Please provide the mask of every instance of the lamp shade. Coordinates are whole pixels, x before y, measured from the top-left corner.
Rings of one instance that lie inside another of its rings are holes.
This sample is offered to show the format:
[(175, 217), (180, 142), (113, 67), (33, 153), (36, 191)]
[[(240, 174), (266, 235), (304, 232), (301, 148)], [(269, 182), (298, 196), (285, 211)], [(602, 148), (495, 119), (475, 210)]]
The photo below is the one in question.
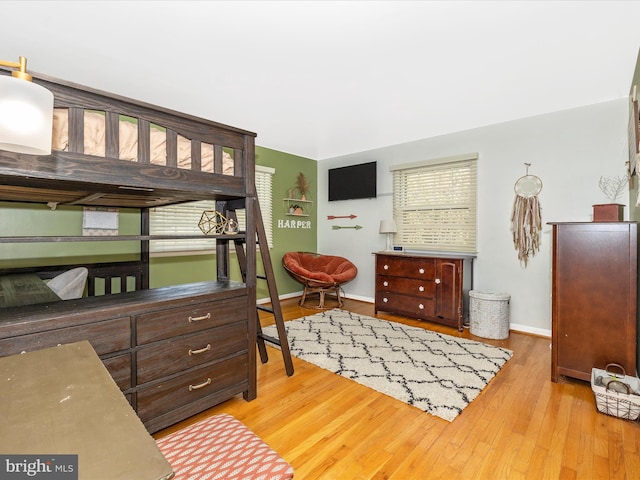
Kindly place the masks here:
[(379, 233), (383, 234), (388, 233), (395, 233), (397, 232), (397, 228), (396, 224), (394, 220), (383, 220), (380, 222)]
[(47, 155), (51, 154), (52, 134), (53, 104), (54, 98), (52, 93), (44, 87), (22, 79), (9, 76), (0, 75), (0, 149), (21, 153), (41, 155)]

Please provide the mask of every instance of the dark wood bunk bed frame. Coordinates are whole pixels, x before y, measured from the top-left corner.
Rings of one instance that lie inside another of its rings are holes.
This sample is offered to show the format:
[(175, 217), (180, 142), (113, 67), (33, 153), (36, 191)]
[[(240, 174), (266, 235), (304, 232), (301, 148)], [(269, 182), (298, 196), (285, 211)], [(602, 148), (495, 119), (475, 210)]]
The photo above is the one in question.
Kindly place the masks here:
[[(241, 393), (248, 402), (256, 397), (256, 242), (246, 242), (246, 282), (231, 281), (229, 267), (230, 241), (224, 235), (216, 236), (216, 281), (149, 289), (149, 240), (175, 238), (149, 236), (149, 208), (198, 200), (215, 200), (217, 211), (246, 207), (246, 230), (233, 238), (256, 238), (253, 202), (257, 202), (255, 187), (254, 133), (231, 127), (42, 75), (33, 74), (33, 81), (54, 93), (54, 107), (68, 109), (69, 127), (68, 151), (53, 151), (51, 155), (35, 156), (0, 150), (0, 200), (12, 202), (58, 203), (67, 205), (133, 208), (140, 209), (140, 236), (99, 237), (100, 241), (138, 240), (140, 244), (140, 260), (109, 264), (82, 265), (88, 268), (88, 296), (81, 299), (0, 309), (0, 357), (82, 340), (89, 341), (151, 434)], [(84, 110), (100, 111), (105, 113), (105, 157), (84, 154)], [(138, 131), (138, 161), (119, 160), (118, 124), (121, 115), (135, 119)], [(164, 127), (167, 133), (166, 166), (150, 163), (149, 132), (152, 125)], [(0, 237), (0, 243), (78, 242), (98, 240), (94, 237), (6, 237)], [(38, 268), (3, 268), (0, 264), (0, 274), (31, 272), (47, 279), (75, 265), (61, 265)], [(191, 170), (177, 168), (177, 136), (191, 140)], [(201, 143), (213, 145), (213, 172), (201, 172)], [(234, 175), (223, 175), (223, 151), (233, 152)], [(121, 293), (110, 294), (112, 279), (119, 279)], [(104, 281), (104, 294), (96, 295), (96, 279)], [(130, 279), (134, 279), (135, 291), (126, 291)], [(10, 73), (0, 68), (1, 75)]]

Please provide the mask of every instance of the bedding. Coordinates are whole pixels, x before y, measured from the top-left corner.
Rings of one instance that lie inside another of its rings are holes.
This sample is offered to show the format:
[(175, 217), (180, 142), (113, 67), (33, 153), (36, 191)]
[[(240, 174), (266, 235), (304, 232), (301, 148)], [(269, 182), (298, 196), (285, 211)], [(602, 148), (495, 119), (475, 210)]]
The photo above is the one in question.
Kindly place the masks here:
[(88, 269), (84, 267), (78, 267), (66, 271), (51, 279), (43, 280), (34, 273), (21, 273), (0, 275), (0, 307), (6, 307), (48, 303), (66, 300), (81, 298), (85, 290), (88, 274)]
[(61, 301), (62, 299), (55, 294), (36, 274), (27, 273), (25, 274), (12, 274), (0, 276), (0, 307), (7, 307), (46, 303)]
[[(105, 157), (105, 115), (101, 113), (92, 111), (84, 111), (84, 154)], [(137, 124), (127, 120), (119, 120), (119, 160), (137, 161), (138, 155), (138, 129)], [(54, 108), (53, 123), (52, 150), (69, 151), (69, 132), (68, 109), (62, 108)], [(161, 127), (151, 127), (150, 132), (150, 160), (153, 165), (166, 165), (167, 158), (166, 151), (166, 133)], [(177, 156), (178, 168), (191, 170), (191, 140), (179, 135)], [(201, 171), (210, 173), (214, 172), (213, 166), (214, 152), (213, 145), (201, 143)], [(234, 175), (234, 160), (225, 150), (223, 154), (223, 175)]]
[(45, 282), (48, 288), (52, 290), (57, 296), (64, 300), (77, 299), (83, 296), (88, 275), (88, 269), (84, 267), (79, 267), (67, 271)]

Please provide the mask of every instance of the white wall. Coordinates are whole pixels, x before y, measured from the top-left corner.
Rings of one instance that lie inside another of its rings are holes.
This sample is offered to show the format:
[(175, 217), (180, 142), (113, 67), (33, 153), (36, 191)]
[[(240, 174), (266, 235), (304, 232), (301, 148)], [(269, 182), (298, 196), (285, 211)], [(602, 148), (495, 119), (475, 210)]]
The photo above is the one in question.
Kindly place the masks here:
[[(597, 186), (600, 176), (623, 176), (627, 157), (627, 97), (616, 100), (480, 128), (320, 161), (318, 165), (318, 186), (327, 185), (328, 168), (376, 160), (378, 164), (378, 198), (367, 200), (328, 202), (326, 188), (320, 188), (318, 194), (318, 251), (347, 257), (357, 265), (359, 272), (357, 279), (344, 286), (348, 297), (372, 301), (374, 296), (374, 251), (385, 249), (385, 237), (378, 233), (379, 220), (392, 217), (391, 177), (388, 166), (478, 151), (478, 256), (474, 263), (474, 289), (509, 293), (511, 297), (510, 319), (512, 329), (550, 335), (551, 323), (551, 228), (546, 222), (573, 221), (592, 221), (592, 204), (609, 203)], [(543, 227), (540, 252), (530, 260), (526, 269), (518, 261), (510, 230), (510, 219), (514, 195), (514, 183), (525, 174), (525, 163), (531, 163), (529, 173), (540, 177), (544, 184), (539, 197), (542, 209)], [(357, 214), (357, 219), (327, 220), (327, 215), (344, 215)], [(363, 229), (332, 229), (333, 225), (351, 226), (362, 225)], [(629, 218), (628, 205), (625, 210), (625, 219)], [(619, 201), (628, 204), (628, 198)]]

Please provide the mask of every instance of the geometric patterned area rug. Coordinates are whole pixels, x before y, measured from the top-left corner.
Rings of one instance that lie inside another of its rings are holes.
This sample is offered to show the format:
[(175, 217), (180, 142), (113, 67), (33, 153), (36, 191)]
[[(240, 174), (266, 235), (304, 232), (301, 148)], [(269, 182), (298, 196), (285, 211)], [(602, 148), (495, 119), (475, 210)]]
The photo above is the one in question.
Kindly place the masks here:
[[(434, 415), (449, 421), (454, 420), (470, 402), (475, 399), (512, 355), (512, 351), (478, 342), (362, 315), (339, 309), (333, 309), (284, 323), (291, 352), (296, 357), (347, 378)], [(275, 326), (263, 327), (263, 333), (278, 338)]]
[(255, 479), (288, 480), (293, 477), (294, 471), (290, 465), (245, 425), (229, 414), (217, 414), (156, 440), (157, 445), (175, 472), (174, 480), (238, 480)]

